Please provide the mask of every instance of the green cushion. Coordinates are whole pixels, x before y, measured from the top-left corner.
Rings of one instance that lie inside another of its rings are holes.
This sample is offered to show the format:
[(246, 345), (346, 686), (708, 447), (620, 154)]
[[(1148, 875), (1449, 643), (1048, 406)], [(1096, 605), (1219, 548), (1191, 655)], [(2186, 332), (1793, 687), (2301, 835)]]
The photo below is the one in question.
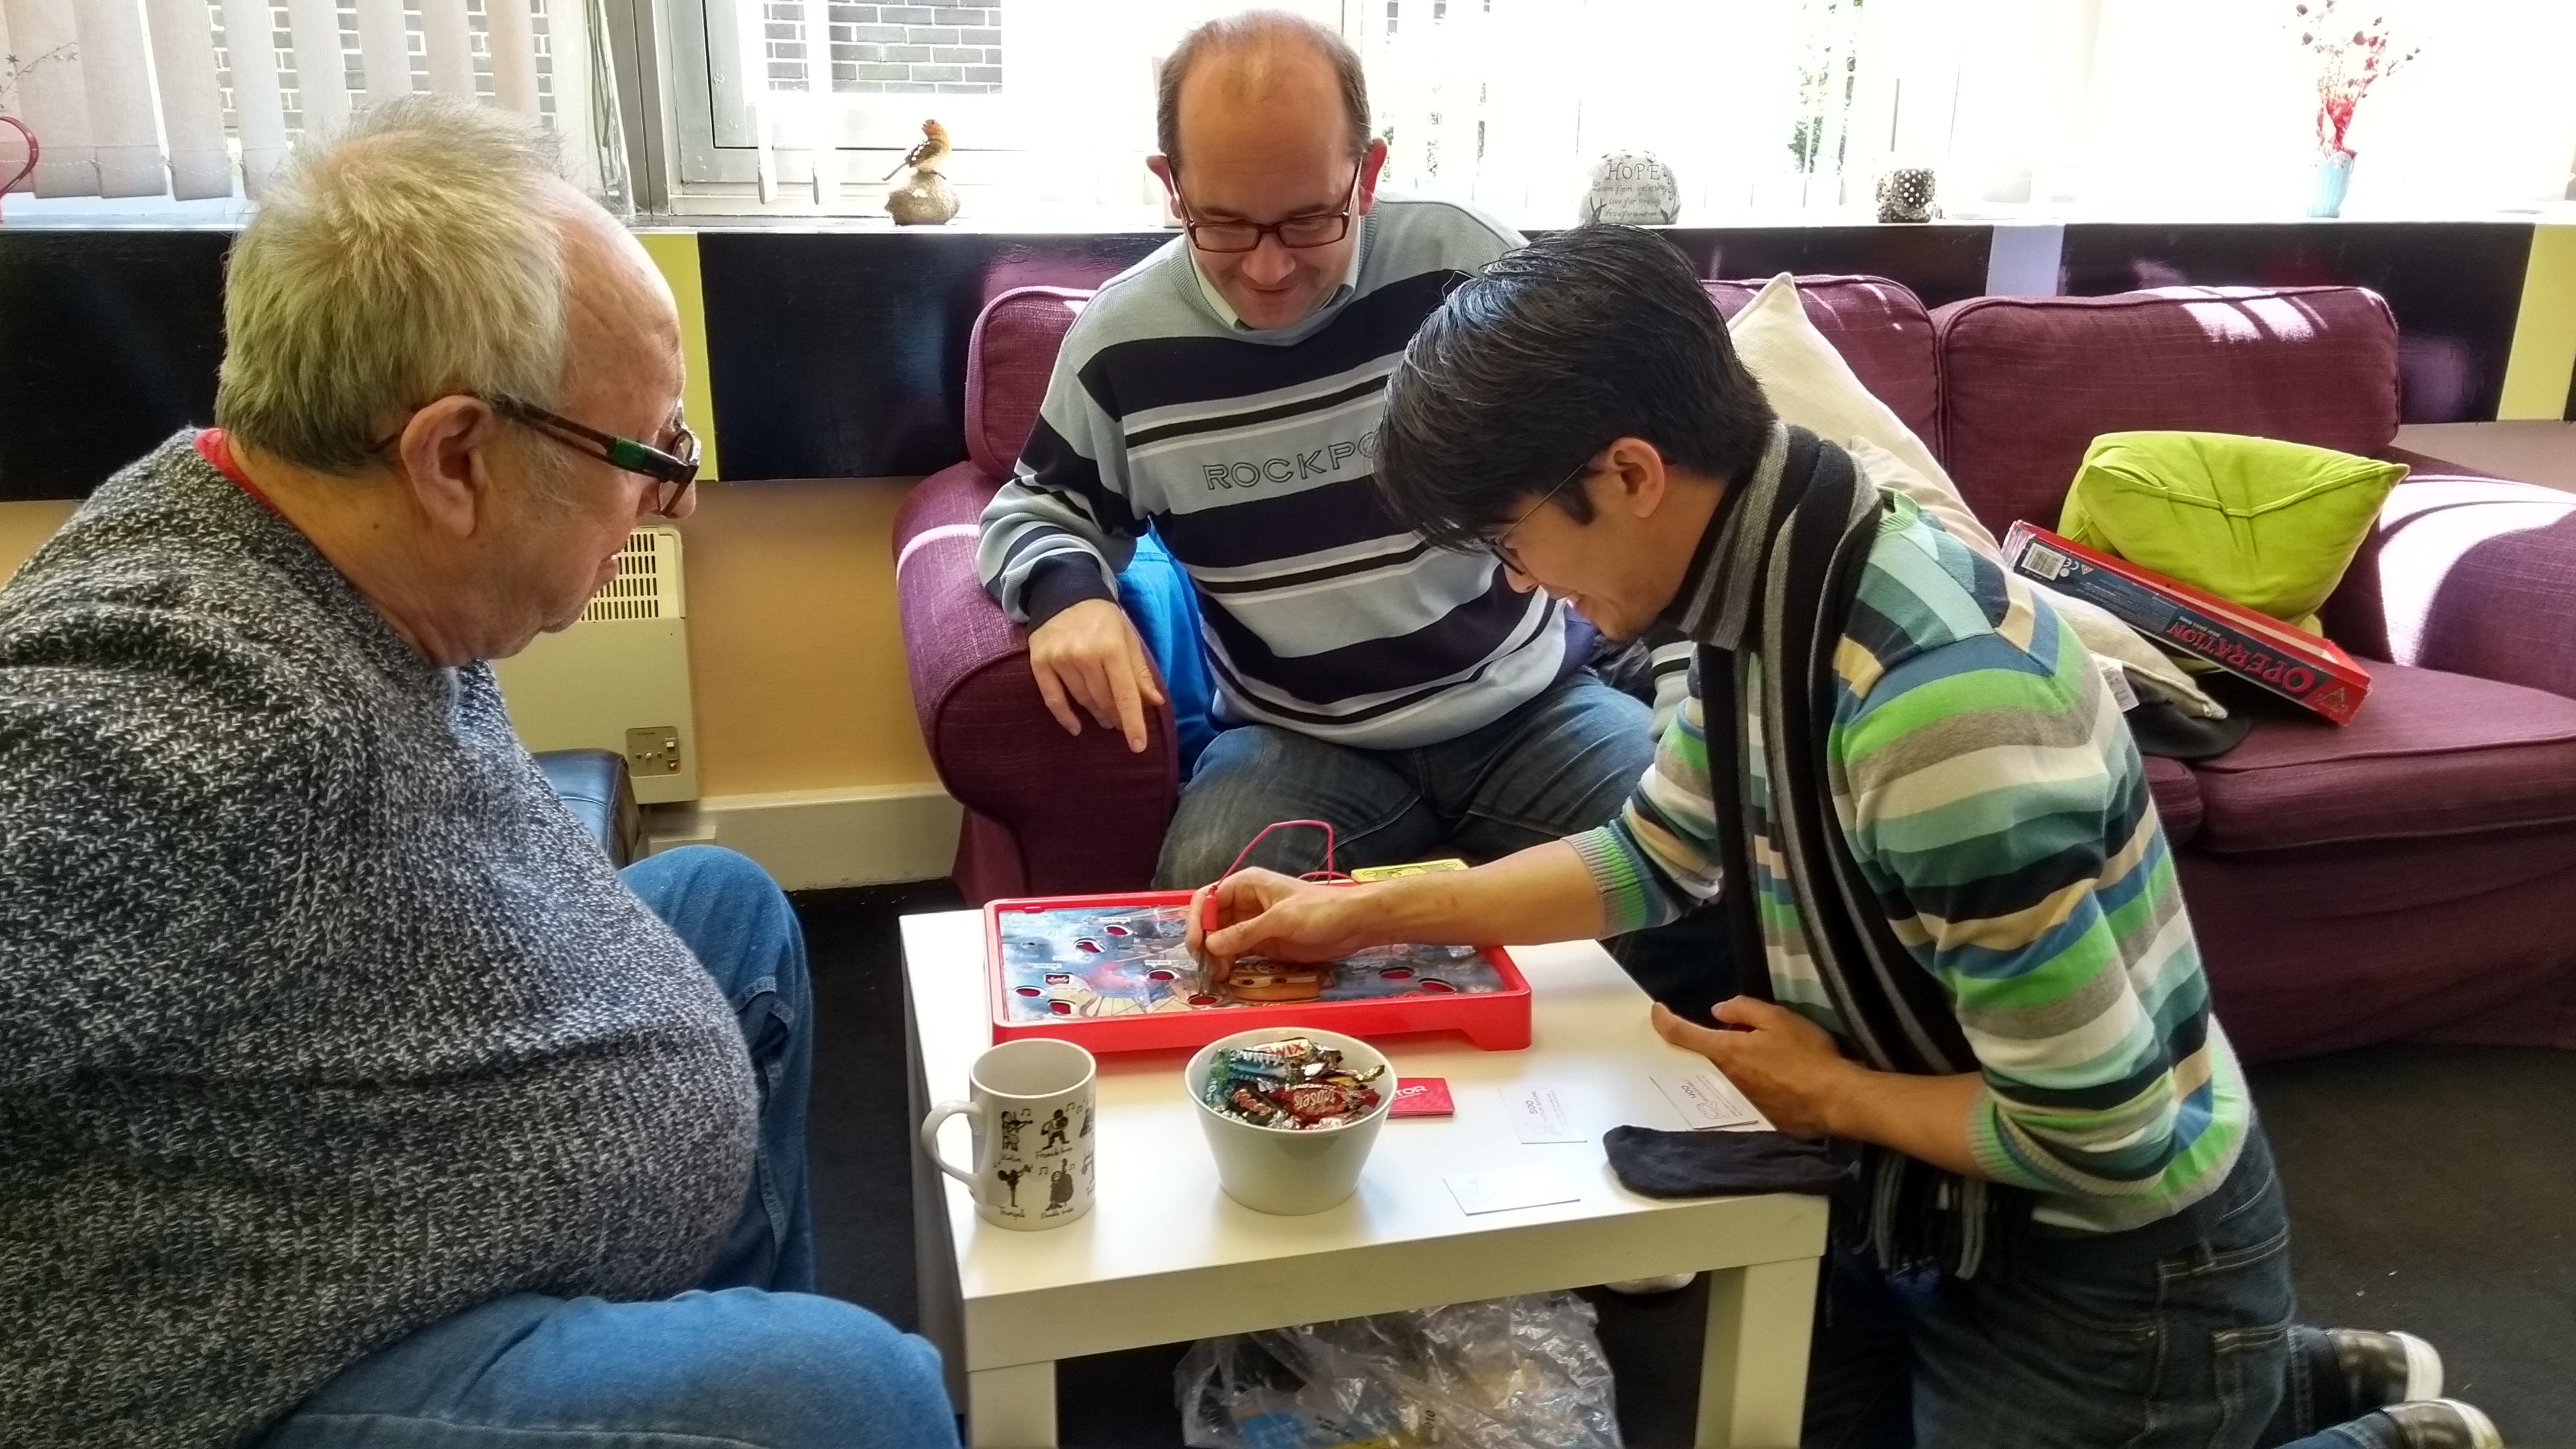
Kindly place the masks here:
[(2228, 434), (2171, 432), (2101, 434), (2090, 446), (2067, 497), (2058, 533), (2311, 632), (2319, 632), (2316, 612), (2335, 587), (2406, 466), (2294, 443)]

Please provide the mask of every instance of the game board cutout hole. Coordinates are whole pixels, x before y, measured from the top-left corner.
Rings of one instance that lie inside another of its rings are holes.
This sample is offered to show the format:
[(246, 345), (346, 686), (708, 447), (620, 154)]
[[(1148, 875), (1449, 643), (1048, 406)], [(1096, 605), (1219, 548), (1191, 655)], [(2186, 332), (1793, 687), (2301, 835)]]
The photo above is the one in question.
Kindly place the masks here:
[(1049, 1009), (1053, 1014), (1061, 1016), (1068, 1016), (1073, 1014), (1075, 1009), (1073, 1003), (1062, 999), (1053, 999), (1048, 1003)]
[(1014, 989), (1016, 994), (1023, 997), (1034, 998), (1041, 995), (1040, 989), (1033, 986), (1021, 986)]
[(1410, 980), (1415, 974), (1411, 967), (1397, 966), (1383, 969), (1380, 974), (1383, 979), (1394, 981)]
[(1421, 979), (1418, 990), (1436, 994), (1446, 994), (1455, 992), (1457, 988), (1449, 982), (1436, 978), (1426, 977)]

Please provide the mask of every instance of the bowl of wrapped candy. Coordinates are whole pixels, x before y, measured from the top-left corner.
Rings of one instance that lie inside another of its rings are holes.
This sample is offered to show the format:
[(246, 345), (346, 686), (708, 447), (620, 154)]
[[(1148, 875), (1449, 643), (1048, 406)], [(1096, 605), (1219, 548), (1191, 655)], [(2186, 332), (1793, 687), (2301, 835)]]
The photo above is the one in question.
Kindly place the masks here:
[(1183, 1073), (1227, 1195), (1255, 1211), (1298, 1216), (1323, 1211), (1351, 1197), (1390, 1104), (1394, 1082), (1385, 1056), (1357, 1038), (1310, 1028), (1272, 1027), (1233, 1034), (1208, 1044), (1193, 1057)]

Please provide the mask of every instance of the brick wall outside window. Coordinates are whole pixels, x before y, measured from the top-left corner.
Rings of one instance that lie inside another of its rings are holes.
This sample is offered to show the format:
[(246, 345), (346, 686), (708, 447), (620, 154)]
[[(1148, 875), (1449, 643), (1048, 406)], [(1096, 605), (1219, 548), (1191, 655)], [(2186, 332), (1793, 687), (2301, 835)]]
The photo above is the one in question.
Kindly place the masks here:
[[(990, 94), (1003, 89), (1001, 7), (992, 0), (970, 6), (831, 2), (828, 7), (831, 89), (837, 93), (896, 94)], [(767, 0), (763, 16), (769, 78), (775, 87), (808, 89), (810, 74), (802, 0)]]

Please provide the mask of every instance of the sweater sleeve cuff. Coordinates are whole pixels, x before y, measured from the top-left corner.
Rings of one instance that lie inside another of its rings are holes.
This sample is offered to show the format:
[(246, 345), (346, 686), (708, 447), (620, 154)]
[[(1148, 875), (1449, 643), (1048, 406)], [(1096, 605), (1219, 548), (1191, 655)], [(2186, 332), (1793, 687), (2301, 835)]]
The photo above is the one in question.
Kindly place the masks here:
[(1967, 1144), (1982, 1175), (1992, 1181), (2041, 1192), (2065, 1192), (2066, 1186), (2029, 1169), (2005, 1141), (2002, 1104), (1990, 1086), (1982, 1090), (1971, 1109)]
[(1658, 924), (1644, 865), (1622, 844), (1615, 826), (1605, 826), (1566, 838), (1587, 869), (1600, 900), (1603, 924), (1601, 934), (1606, 939)]
[(1100, 562), (1087, 554), (1060, 554), (1035, 563), (1022, 594), (1027, 628), (1035, 630), (1072, 605), (1094, 599), (1116, 602), (1115, 590), (1104, 577)]

